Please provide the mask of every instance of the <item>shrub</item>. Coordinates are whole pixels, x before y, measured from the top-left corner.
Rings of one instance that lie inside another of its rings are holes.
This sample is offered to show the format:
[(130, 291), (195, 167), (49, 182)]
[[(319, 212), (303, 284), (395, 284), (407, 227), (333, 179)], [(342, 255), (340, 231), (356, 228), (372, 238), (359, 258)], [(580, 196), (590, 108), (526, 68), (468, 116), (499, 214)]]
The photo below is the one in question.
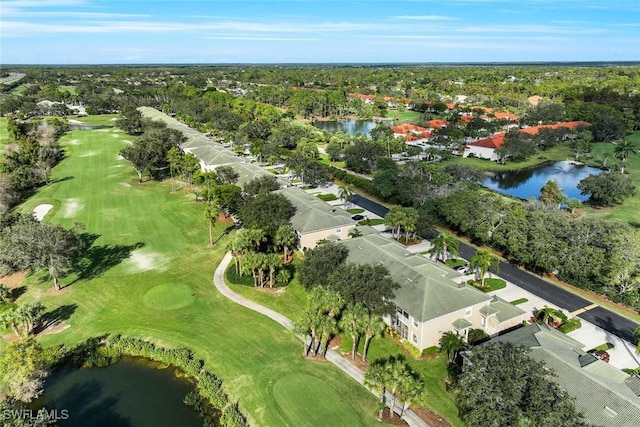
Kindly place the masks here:
[(564, 322), (564, 323), (557, 329), (566, 334), (575, 330), (579, 329), (581, 326), (581, 321), (579, 318), (575, 317)]
[(221, 417), (220, 422), (222, 426), (229, 427), (243, 427), (248, 425), (247, 421), (243, 414), (240, 411), (236, 402), (227, 406), (224, 410)]
[(489, 335), (483, 330), (481, 329), (471, 329), (468, 333), (467, 340), (470, 345), (476, 345), (486, 341), (490, 339)]
[(425, 348), (422, 352), (422, 356), (425, 357), (429, 356), (436, 355), (440, 354), (440, 350), (438, 346), (430, 346), (432, 347)]
[(527, 298), (520, 298), (510, 302), (513, 305), (518, 305), (529, 301), (528, 300)]
[(410, 355), (416, 359), (420, 358), (422, 354), (418, 348), (417, 348), (407, 340), (402, 340), (401, 345), (408, 351)]

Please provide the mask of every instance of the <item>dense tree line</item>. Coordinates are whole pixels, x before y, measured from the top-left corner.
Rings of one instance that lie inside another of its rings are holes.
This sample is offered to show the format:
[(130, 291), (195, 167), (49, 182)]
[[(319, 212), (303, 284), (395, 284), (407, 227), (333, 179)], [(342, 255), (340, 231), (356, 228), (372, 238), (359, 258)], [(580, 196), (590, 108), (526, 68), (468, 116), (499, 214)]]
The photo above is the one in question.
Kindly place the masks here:
[[(579, 427), (587, 426), (583, 415), (577, 411), (574, 400), (553, 379), (553, 373), (540, 362), (530, 357), (525, 347), (501, 343), (479, 346), (474, 348), (457, 382), (457, 402), (462, 420), (469, 425), (488, 427), (514, 426), (519, 425), (557, 425)], [(499, 360), (499, 369), (496, 365)]]
[(6, 212), (19, 203), (22, 198), (31, 191), (38, 187), (49, 183), (52, 169), (62, 158), (64, 153), (58, 142), (58, 138), (66, 129), (66, 123), (59, 119), (54, 119), (39, 121), (24, 121), (10, 115), (7, 120), (7, 132), (10, 140), (0, 161), (0, 213)]
[(433, 200), (433, 210), (441, 221), (479, 243), (489, 245), (499, 250), (510, 260), (541, 273), (553, 274), (570, 283), (605, 295), (614, 301), (621, 302), (635, 308), (640, 308), (640, 279), (638, 281), (640, 248), (634, 241), (639, 238), (638, 231), (628, 225), (607, 222), (595, 219), (575, 219), (567, 211), (534, 202), (525, 203), (486, 193), (471, 185), (459, 188), (447, 196)]

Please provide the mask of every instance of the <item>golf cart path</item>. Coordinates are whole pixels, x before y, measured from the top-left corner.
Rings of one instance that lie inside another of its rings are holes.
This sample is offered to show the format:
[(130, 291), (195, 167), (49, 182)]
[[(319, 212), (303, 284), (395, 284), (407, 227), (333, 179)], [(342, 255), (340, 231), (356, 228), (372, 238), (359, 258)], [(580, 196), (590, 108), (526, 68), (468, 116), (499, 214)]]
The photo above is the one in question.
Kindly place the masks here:
[[(213, 281), (216, 288), (223, 296), (240, 305), (255, 311), (268, 317), (280, 324), (288, 330), (292, 331), (294, 326), (293, 321), (277, 312), (254, 302), (235, 293), (226, 285), (224, 278), (224, 274), (232, 259), (232, 254), (228, 252), (216, 269), (214, 274)], [(361, 384), (364, 383), (364, 373), (351, 364), (333, 350), (329, 349), (325, 358)], [(406, 410), (402, 418), (410, 427), (430, 427), (420, 418), (411, 410)], [(394, 409), (396, 413), (400, 413), (402, 408), (401, 404), (398, 400)], [(386, 402), (392, 401), (391, 395), (386, 393)], [(379, 397), (375, 392), (373, 394)]]

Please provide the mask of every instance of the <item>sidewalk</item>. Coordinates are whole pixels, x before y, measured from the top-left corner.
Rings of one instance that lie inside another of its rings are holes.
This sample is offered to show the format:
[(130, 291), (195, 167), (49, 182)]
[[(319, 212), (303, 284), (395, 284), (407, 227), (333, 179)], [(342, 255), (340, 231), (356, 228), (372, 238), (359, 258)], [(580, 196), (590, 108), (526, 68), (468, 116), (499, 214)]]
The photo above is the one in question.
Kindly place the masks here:
[[(215, 286), (222, 295), (238, 304), (267, 316), (289, 330), (293, 330), (293, 322), (286, 317), (274, 311), (243, 297), (236, 294), (225, 284), (224, 277), (224, 273), (232, 259), (231, 253), (227, 253), (216, 269), (214, 274), (213, 281)], [(345, 359), (330, 348), (327, 352), (326, 359), (332, 363), (348, 375), (360, 383), (364, 383), (364, 373), (351, 364)], [(406, 410), (402, 418), (410, 427), (430, 427), (410, 409)], [(393, 411), (399, 414), (402, 408), (402, 403), (397, 401)], [(386, 396), (386, 402), (393, 401), (391, 396), (387, 391)], [(381, 397), (377, 394), (372, 392), (377, 398)]]

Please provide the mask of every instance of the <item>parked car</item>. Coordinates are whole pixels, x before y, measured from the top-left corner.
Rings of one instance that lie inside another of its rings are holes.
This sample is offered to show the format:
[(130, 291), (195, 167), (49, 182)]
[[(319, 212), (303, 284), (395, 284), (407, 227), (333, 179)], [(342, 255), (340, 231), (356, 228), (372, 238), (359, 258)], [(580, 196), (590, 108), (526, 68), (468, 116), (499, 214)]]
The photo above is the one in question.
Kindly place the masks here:
[(462, 266), (457, 266), (453, 269), (463, 274), (469, 274), (471, 271), (468, 265), (460, 265)]
[(365, 216), (358, 214), (351, 216), (351, 219), (358, 221), (363, 220)]
[(608, 363), (610, 359), (610, 356), (608, 352), (604, 350), (591, 350), (588, 352), (592, 354), (597, 358), (607, 363)]

